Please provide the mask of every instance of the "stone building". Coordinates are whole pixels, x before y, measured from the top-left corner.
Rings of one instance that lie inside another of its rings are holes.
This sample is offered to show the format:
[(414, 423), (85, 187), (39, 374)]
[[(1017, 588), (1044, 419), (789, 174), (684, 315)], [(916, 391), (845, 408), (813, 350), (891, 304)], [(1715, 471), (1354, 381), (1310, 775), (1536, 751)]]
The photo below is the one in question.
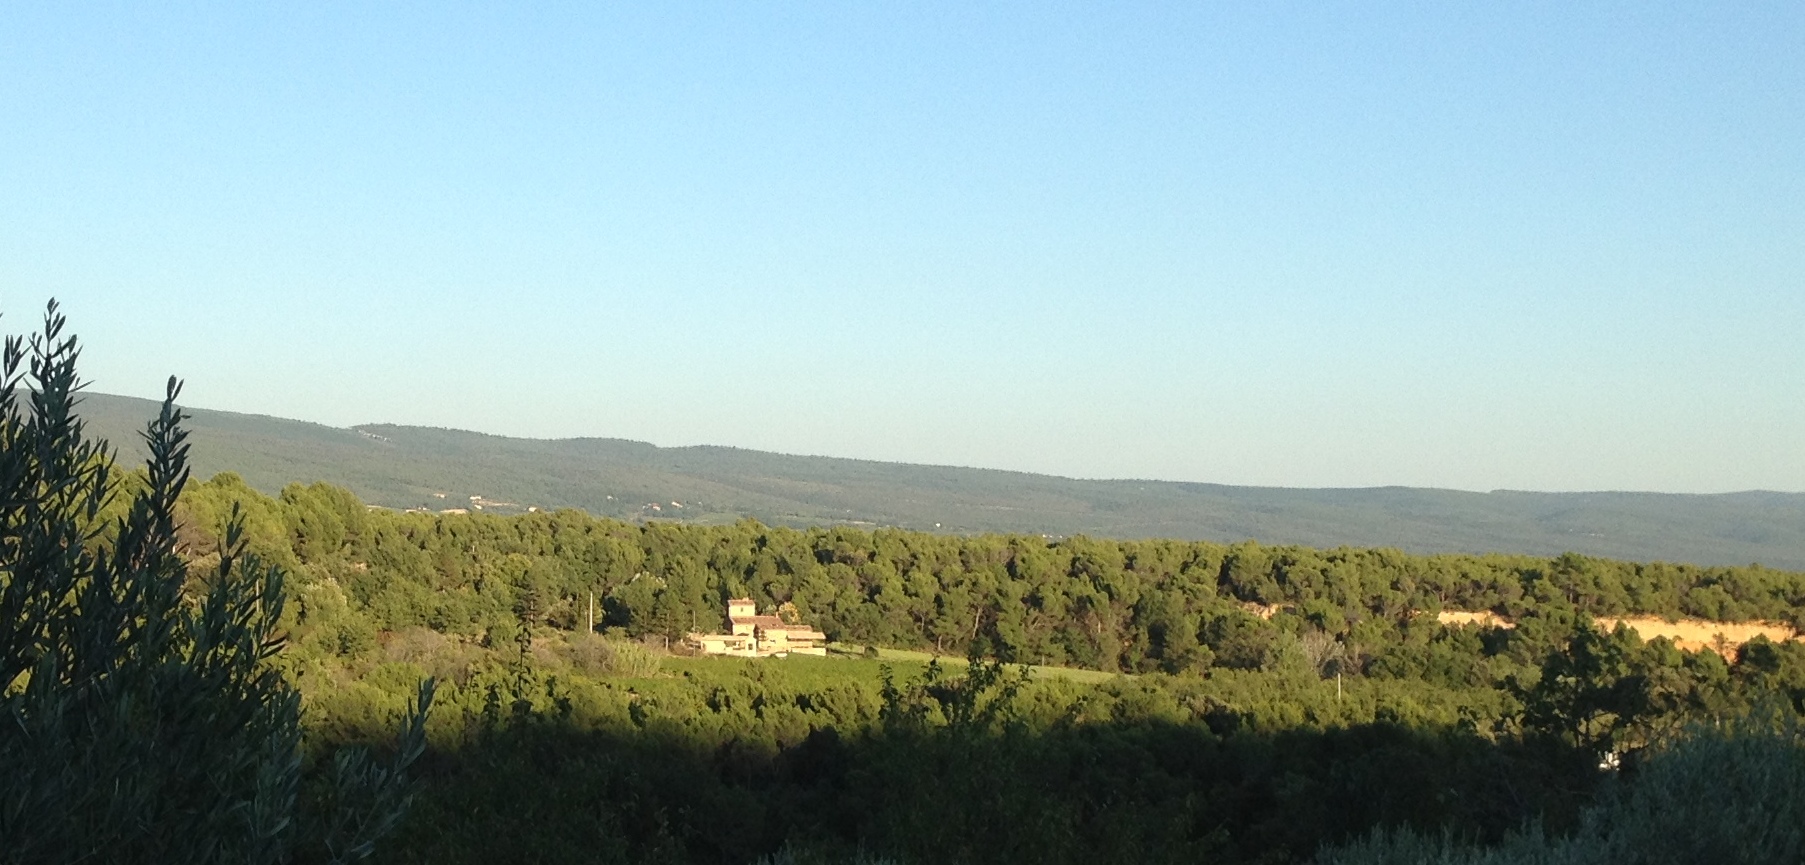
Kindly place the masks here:
[(730, 599), (727, 604), (728, 633), (690, 633), (686, 640), (705, 654), (717, 654), (750, 657), (764, 657), (794, 654), (826, 655), (826, 635), (806, 625), (786, 623), (777, 615), (758, 615), (753, 599)]

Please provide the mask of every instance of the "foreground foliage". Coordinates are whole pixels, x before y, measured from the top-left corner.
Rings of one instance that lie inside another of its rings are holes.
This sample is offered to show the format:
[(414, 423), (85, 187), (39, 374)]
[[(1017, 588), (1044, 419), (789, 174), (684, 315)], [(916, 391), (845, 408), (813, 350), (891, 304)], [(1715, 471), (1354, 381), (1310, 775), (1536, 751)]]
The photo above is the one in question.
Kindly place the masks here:
[(1641, 767), (1605, 790), (1598, 803), (1584, 810), (1578, 830), (1569, 835), (1550, 834), (1540, 824), (1529, 824), (1494, 845), (1475, 845), (1450, 830), (1431, 835), (1409, 828), (1378, 832), (1357, 842), (1323, 851), (1317, 861), (1323, 865), (1478, 865), (1633, 863), (1652, 865), (1715, 863), (1762, 865), (1805, 860), (1805, 733), (1796, 717), (1757, 714), (1731, 723), (1696, 728), (1649, 751)]
[(0, 363), (0, 713), (8, 731), (0, 737), (0, 852), (6, 862), (193, 862), (270, 863), (363, 858), (400, 817), (408, 794), (401, 771), (422, 749), (429, 686), (419, 690), (395, 760), (381, 765), (359, 750), (342, 750), (310, 790), (302, 768), (300, 696), (271, 663), (283, 645), (275, 631), (287, 598), (282, 573), (244, 554), (236, 522), (225, 523), (212, 566), (194, 575), (178, 552), (175, 509), (188, 474), (174, 379), (161, 413), (144, 436), (152, 456), (145, 472), (129, 485), (112, 469), (104, 444), (87, 439), (76, 413), (78, 349), (52, 304), (42, 333), (28, 342), (9, 336)]

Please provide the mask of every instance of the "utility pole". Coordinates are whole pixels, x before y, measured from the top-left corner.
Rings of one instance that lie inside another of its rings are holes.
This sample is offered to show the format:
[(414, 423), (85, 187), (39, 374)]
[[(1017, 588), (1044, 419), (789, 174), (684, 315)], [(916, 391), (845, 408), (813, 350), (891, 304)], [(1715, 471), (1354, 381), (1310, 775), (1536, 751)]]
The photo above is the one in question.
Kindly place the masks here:
[(594, 605), (595, 604), (594, 593), (592, 590), (589, 594), (588, 615), (588, 633), (593, 634), (595, 630)]

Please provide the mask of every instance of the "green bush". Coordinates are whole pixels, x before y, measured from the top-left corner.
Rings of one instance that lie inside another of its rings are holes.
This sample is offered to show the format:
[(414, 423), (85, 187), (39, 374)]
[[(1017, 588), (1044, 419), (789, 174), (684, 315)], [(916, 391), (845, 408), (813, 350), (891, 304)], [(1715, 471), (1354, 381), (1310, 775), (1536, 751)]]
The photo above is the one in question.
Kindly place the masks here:
[(661, 660), (658, 654), (642, 645), (630, 641), (589, 634), (577, 634), (570, 637), (564, 653), (570, 664), (579, 671), (594, 676), (619, 676), (635, 678), (644, 678), (656, 675), (661, 667)]
[(1735, 722), (1696, 727), (1676, 741), (1654, 747), (1583, 815), (1580, 828), (1569, 837), (1552, 837), (1533, 823), (1492, 848), (1464, 844), (1447, 835), (1427, 836), (1405, 829), (1377, 832), (1353, 843), (1323, 851), (1316, 860), (1323, 865), (1416, 865), (1526, 865), (1530, 863), (1644, 863), (1650, 865), (1721, 863), (1728, 865), (1791, 865), (1805, 859), (1805, 730), (1795, 714), (1775, 712), (1755, 714)]
[(0, 363), (0, 710), (9, 729), (0, 742), (0, 852), (6, 862), (276, 863), (299, 860), (344, 861), (363, 857), (398, 820), (409, 794), (402, 771), (420, 752), (431, 684), (422, 684), (394, 761), (380, 764), (361, 751), (342, 748), (311, 782), (302, 772), (300, 698), (271, 662), (283, 644), (276, 631), (285, 601), (283, 573), (244, 553), (241, 521), (230, 519), (209, 570), (193, 579), (179, 553), (176, 502), (189, 474), (175, 379), (144, 440), (151, 455), (143, 477), (131, 479), (128, 510), (114, 518), (113, 497), (126, 490), (104, 443), (89, 440), (77, 415), (77, 346), (52, 303), (42, 333), (28, 340), (9, 336)]

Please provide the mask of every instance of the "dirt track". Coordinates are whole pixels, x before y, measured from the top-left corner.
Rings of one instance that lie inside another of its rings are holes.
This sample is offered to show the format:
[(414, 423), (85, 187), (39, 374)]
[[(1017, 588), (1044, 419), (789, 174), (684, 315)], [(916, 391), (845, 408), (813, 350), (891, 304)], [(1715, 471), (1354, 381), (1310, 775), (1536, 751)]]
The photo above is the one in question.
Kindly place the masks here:
[[(1653, 617), (1607, 617), (1596, 620), (1600, 627), (1611, 631), (1619, 622), (1636, 631), (1644, 641), (1666, 636), (1681, 650), (1691, 651), (1713, 650), (1730, 657), (1738, 647), (1760, 634), (1775, 642), (1791, 640), (1805, 641), (1805, 635), (1798, 634), (1788, 625), (1766, 622), (1725, 623), (1694, 619), (1682, 619), (1672, 622)], [(1444, 624), (1479, 624), (1496, 627), (1512, 628), (1515, 624), (1491, 612), (1442, 611), (1437, 619)]]

